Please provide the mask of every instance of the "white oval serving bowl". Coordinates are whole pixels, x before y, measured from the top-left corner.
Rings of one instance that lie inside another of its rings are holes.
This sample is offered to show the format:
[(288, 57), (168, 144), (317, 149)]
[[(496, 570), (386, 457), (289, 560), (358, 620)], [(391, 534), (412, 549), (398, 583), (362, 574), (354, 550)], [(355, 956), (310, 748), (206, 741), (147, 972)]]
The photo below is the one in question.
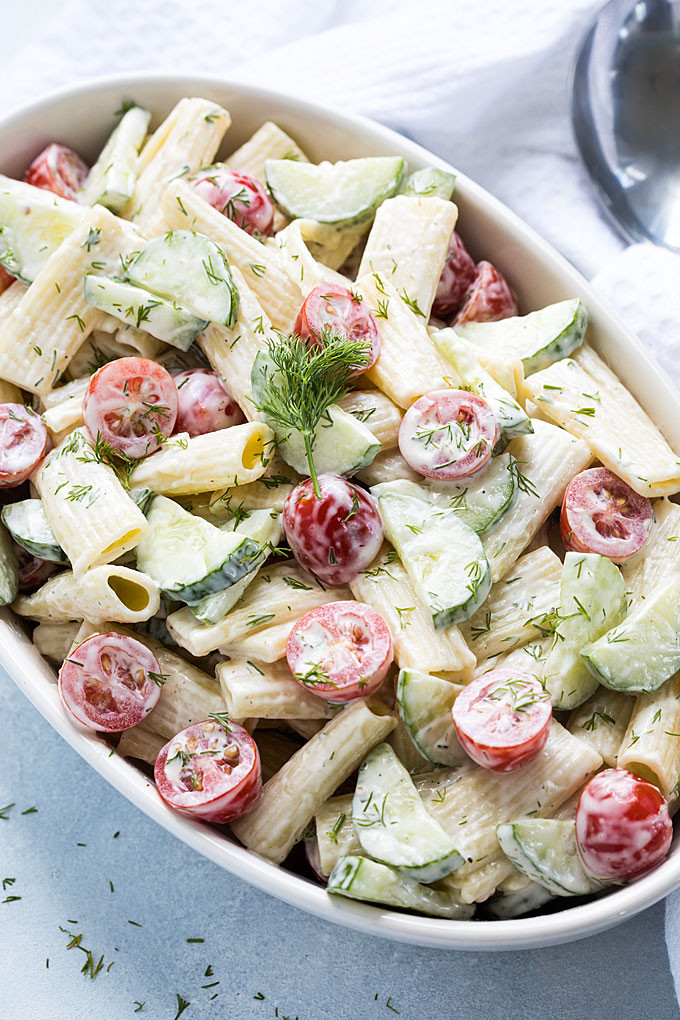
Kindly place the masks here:
[[(10, 611), (0, 610), (0, 662), (32, 703), (69, 744), (124, 796), (173, 834), (228, 871), (287, 902), (326, 919), (371, 934), (419, 945), (462, 950), (505, 950), (545, 946), (588, 936), (613, 926), (658, 901), (680, 885), (680, 836), (676, 836), (669, 858), (648, 876), (591, 902), (534, 917), (503, 921), (450, 921), (411, 915), (328, 895), (321, 886), (274, 865), (230, 841), (223, 833), (177, 814), (165, 806), (144, 773), (111, 751), (103, 739), (76, 729), (65, 717), (57, 693), (54, 672), (38, 653)], [(182, 96), (204, 96), (230, 109), (233, 121), (220, 156), (235, 150), (264, 120), (274, 120), (290, 133), (313, 159), (340, 159), (369, 155), (399, 154), (406, 158), (411, 169), (434, 164), (451, 171), (450, 165), (395, 132), (362, 118), (332, 111), (304, 101), (212, 77), (142, 74), (89, 81), (39, 100), (0, 120), (0, 172), (20, 177), (32, 158), (50, 141), (61, 141), (93, 161), (113, 126), (121, 100), (132, 98), (154, 112), (154, 127)], [(458, 173), (454, 198), (460, 210), (458, 226), (473, 254), (497, 264), (518, 294), (522, 312), (568, 297), (581, 296), (590, 314), (589, 341), (606, 358), (676, 449), (680, 449), (680, 395), (638, 342), (604, 305), (582, 277), (541, 238), (485, 190)]]

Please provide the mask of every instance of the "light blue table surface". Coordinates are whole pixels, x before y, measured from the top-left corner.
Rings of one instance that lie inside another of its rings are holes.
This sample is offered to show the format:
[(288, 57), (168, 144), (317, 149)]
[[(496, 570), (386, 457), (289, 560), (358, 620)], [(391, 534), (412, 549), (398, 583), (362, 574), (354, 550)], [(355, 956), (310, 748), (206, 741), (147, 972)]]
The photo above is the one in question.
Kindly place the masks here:
[[(601, 936), (555, 948), (504, 954), (457, 953), (414, 948), (354, 933), (308, 916), (252, 888), (206, 861), (153, 823), (94, 773), (54, 732), (3, 672), (0, 676), (0, 807), (16, 802), (0, 825), (0, 878), (16, 878), (0, 898), (15, 895), (22, 899), (0, 904), (0, 1020), (119, 1020), (135, 1016), (148, 1020), (174, 1020), (178, 993), (191, 1004), (182, 1015), (185, 1020), (393, 1020), (568, 1020), (676, 1020), (679, 1014), (667, 960), (661, 904)], [(79, 971), (87, 957), (76, 948), (67, 951), (68, 936), (59, 927), (82, 936), (82, 946), (104, 957), (104, 967), (93, 981)]]

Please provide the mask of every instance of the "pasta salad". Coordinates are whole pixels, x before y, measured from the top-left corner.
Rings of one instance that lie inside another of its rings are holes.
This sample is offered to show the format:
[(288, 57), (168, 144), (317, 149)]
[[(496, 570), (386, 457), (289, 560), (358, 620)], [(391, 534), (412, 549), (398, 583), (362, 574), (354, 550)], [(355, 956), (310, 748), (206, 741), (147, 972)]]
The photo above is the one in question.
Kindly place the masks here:
[(205, 99), (185, 98), (151, 134), (152, 112), (124, 103), (115, 129), (92, 167), (64, 145), (52, 143), (28, 167), (22, 181), (0, 176), (0, 600), (31, 626), (34, 644), (58, 668), (58, 696), (72, 724), (105, 735), (117, 753), (153, 770), (158, 794), (172, 810), (224, 826), (248, 849), (324, 884), (329, 893), (447, 919), (510, 918), (636, 879), (667, 856), (680, 781), (680, 506), (680, 458), (587, 339), (588, 314), (578, 297), (535, 310), (519, 309), (513, 288), (492, 262), (474, 260), (458, 233), (454, 175), (432, 167), (409, 172), (402, 157), (381, 156), (314, 164), (283, 129), (269, 121), (223, 161), (216, 160), (231, 121), (228, 111)]

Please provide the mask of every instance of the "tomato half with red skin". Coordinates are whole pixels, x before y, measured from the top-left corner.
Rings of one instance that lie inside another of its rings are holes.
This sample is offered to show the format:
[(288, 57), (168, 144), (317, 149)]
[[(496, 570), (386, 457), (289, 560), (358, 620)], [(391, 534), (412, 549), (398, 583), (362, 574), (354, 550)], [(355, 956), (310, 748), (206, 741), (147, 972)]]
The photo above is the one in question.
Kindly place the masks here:
[(337, 475), (323, 474), (318, 477), (320, 496), (316, 496), (312, 480), (308, 479), (296, 486), (285, 499), (283, 522), (286, 537), (295, 557), (302, 566), (321, 581), (333, 585), (344, 584), (356, 578), (360, 572), (368, 567), (380, 550), (385, 534), (376, 501), (364, 489)]
[(15, 550), (19, 567), (19, 590), (23, 593), (30, 593), (35, 591), (39, 588), (54, 574), (64, 568), (64, 564), (47, 561), (32, 555), (25, 549), (17, 544)]
[(53, 143), (45, 148), (33, 161), (25, 173), (24, 181), (36, 187), (53, 192), (63, 198), (73, 200), (77, 192), (83, 185), (89, 173), (88, 166), (75, 151), (64, 145)]
[(0, 295), (11, 286), (15, 282), (15, 278), (6, 271), (4, 267), (0, 266)]
[(315, 608), (301, 617), (294, 626), (287, 641), (286, 654), (289, 667), (296, 681), (316, 695), (330, 702), (343, 704), (359, 697), (368, 697), (382, 685), (393, 658), (391, 634), (383, 618), (372, 608), (362, 603), (351, 601), (339, 601)]
[(454, 702), (452, 717), (461, 746), (475, 763), (491, 771), (501, 773), (510, 772), (534, 760), (542, 750), (548, 738), (552, 715), (552, 706), (549, 694), (535, 677), (510, 669), (500, 669), (490, 671), (473, 681), (463, 689)]
[(370, 350), (365, 366), (353, 373), (354, 378), (374, 366), (380, 354), (381, 340), (376, 320), (368, 306), (347, 287), (330, 283), (322, 283), (314, 287), (308, 294), (298, 312), (294, 326), (294, 332), (311, 345), (320, 346), (322, 335), (335, 334), (351, 341), (366, 341), (370, 343)]
[(38, 415), (29, 408), (21, 404), (8, 403), (0, 405), (0, 487), (11, 487), (19, 485), (29, 478), (40, 462), (46, 451), (48, 439), (47, 428)]
[(93, 438), (102, 437), (114, 451), (130, 458), (140, 458), (156, 451), (164, 439), (172, 434), (178, 413), (178, 392), (172, 376), (160, 365), (147, 359), (136, 357), (125, 357), (108, 363), (97, 370), (91, 379), (83, 401), (83, 415), (84, 421)]
[(261, 794), (262, 786), (260, 758), (257, 746), (248, 732), (242, 726), (230, 721), (226, 726), (214, 719), (209, 719), (184, 729), (169, 741), (160, 751), (155, 764), (154, 775), (159, 794), (175, 810), (206, 821), (225, 823), (235, 819), (254, 806)]
[(427, 477), (451, 480), (469, 476), (483, 469), (489, 462), (500, 433), (496, 418), (487, 402), (475, 393), (463, 390), (448, 389), (433, 391), (419, 398), (406, 412), (400, 425), (398, 441), (401, 454), (412, 469)]
[(256, 179), (248, 175), (231, 170), (225, 166), (204, 167), (189, 183), (204, 200), (252, 236), (267, 236), (272, 233), (274, 206), (263, 185)]
[(173, 377), (177, 388), (178, 400), (178, 410), (175, 425), (175, 432), (186, 432), (192, 437), (220, 430), (244, 423), (246, 419), (241, 409), (228, 392), (217, 374), (209, 369), (195, 368), (175, 373)]
[(439, 318), (446, 319), (458, 310), (467, 292), (474, 282), (476, 274), (476, 267), (474, 261), (465, 248), (464, 244), (459, 235), (454, 230), (446, 255), (445, 262), (438, 285), (431, 313)]
[(494, 321), (517, 315), (518, 309), (514, 295), (507, 282), (500, 272), (489, 261), (480, 261), (477, 266), (475, 278), (464, 296), (463, 304), (455, 318), (453, 325), (461, 325), (467, 322), (475, 322)]
[(619, 882), (628, 881), (650, 870), (666, 856), (670, 847), (673, 831), (667, 803), (657, 787), (621, 768), (601, 771), (589, 781), (581, 793), (576, 814), (576, 838), (578, 850), (586, 870), (598, 879)]
[(94, 634), (70, 651), (59, 672), (59, 693), (64, 706), (77, 722), (86, 727), (97, 731), (118, 732), (131, 728), (141, 722), (157, 704), (160, 694), (161, 672), (157, 659), (147, 647), (135, 638), (115, 633)]
[(651, 500), (637, 493), (614, 473), (602, 466), (582, 471), (572, 479), (565, 492), (560, 517), (560, 531), (566, 547), (575, 552), (594, 553), (608, 557), (615, 563), (621, 563), (637, 553), (650, 537), (654, 516)]

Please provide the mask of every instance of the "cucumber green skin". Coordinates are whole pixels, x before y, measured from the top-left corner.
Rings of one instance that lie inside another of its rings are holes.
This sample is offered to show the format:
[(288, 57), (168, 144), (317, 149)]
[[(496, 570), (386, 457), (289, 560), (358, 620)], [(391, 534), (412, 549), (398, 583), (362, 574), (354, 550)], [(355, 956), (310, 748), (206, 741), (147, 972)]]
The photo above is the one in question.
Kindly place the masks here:
[(49, 258), (73, 229), (82, 222), (85, 211), (75, 203), (48, 192), (8, 178), (0, 176), (0, 266), (26, 284), (32, 283)]
[(579, 301), (574, 318), (557, 337), (553, 338), (545, 347), (521, 359), (527, 376), (548, 367), (555, 362), (568, 356), (582, 344), (588, 323), (588, 316), (584, 305)]
[(254, 559), (258, 556), (260, 549), (259, 545), (251, 539), (245, 538), (240, 546), (218, 567), (201, 578), (193, 582), (185, 584), (178, 583), (174, 585), (160, 588), (161, 593), (170, 598), (179, 600), (191, 605), (219, 592), (233, 585), (250, 572)]
[[(571, 896), (588, 895), (602, 890), (606, 884), (587, 874), (583, 866), (576, 845), (574, 821), (547, 819), (527, 819), (519, 822), (503, 823), (497, 826), (496, 832), (499, 845), (507, 858), (525, 875), (542, 886), (554, 896)], [(545, 852), (542, 860), (536, 846), (536, 839), (540, 850), (542, 840)], [(550, 850), (553, 842), (555, 850)]]
[(149, 508), (155, 494), (151, 489), (144, 487), (130, 490), (129, 496), (145, 515)]
[(331, 217), (320, 217), (316, 209), (297, 205), (288, 199), (275, 180), (275, 164), (283, 162), (294, 163), (296, 161), (265, 160), (265, 176), (269, 193), (275, 205), (288, 219), (311, 219), (341, 228), (348, 228), (371, 221), (382, 202), (398, 193), (406, 171), (406, 162), (402, 159), (395, 159), (395, 173), (390, 183), (373, 194), (371, 202), (347, 216)]
[(521, 916), (539, 909), (555, 897), (538, 883), (533, 882), (527, 888), (519, 891), (511, 892), (501, 891), (485, 904), (484, 914), (492, 919), (505, 920)]
[(14, 601), (19, 591), (19, 568), (11, 537), (9, 533), (4, 527), (0, 526), (0, 605), (6, 605)]
[(352, 855), (340, 858), (329, 877), (326, 891), (333, 894), (451, 919), (464, 919), (472, 916), (475, 907), (457, 904), (445, 893), (428, 887), (401, 875), (389, 867), (366, 858)]
[(77, 197), (80, 202), (87, 205), (101, 204), (117, 215), (121, 213), (132, 196), (135, 183), (137, 156), (146, 135), (151, 117), (151, 112), (135, 106), (126, 112), (110, 136)]
[(177, 307), (170, 302), (143, 289), (126, 282), (87, 273), (84, 280), (84, 296), (88, 303), (114, 316), (123, 322), (137, 326), (140, 309), (149, 309), (148, 317), (139, 323), (141, 327), (153, 336), (186, 352), (197, 337), (208, 326), (208, 321), (199, 319), (187, 310)]
[[(32, 555), (49, 562), (64, 563), (70, 562), (68, 557), (52, 533), (43, 511), (41, 501), (36, 499), (22, 501), (3, 507), (1, 515), (3, 523), (15, 541)], [(33, 514), (37, 515), (37, 520), (31, 521)], [(36, 537), (38, 531), (42, 531), (40, 538)], [(36, 525), (33, 529), (32, 522)]]
[(445, 200), (451, 200), (455, 187), (455, 175), (434, 167), (427, 167), (412, 173), (405, 181), (401, 190), (401, 194), (419, 197), (438, 197)]
[(451, 711), (458, 689), (446, 680), (414, 670), (402, 669), (399, 674), (396, 697), (399, 713), (416, 748), (426, 759), (447, 766), (458, 766), (468, 757), (460, 746), (451, 715)]

